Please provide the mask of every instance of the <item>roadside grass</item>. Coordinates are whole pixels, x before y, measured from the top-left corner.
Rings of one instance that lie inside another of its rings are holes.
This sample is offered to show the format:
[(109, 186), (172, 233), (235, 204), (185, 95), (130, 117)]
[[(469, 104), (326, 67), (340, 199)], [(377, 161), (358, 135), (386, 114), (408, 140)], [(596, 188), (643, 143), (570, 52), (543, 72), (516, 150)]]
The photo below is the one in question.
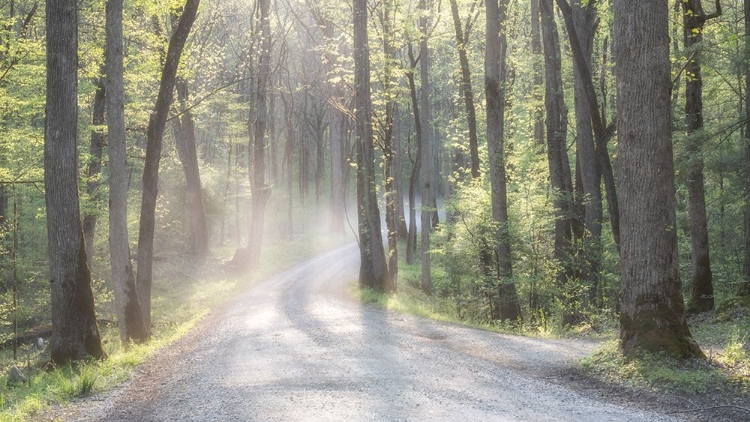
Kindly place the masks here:
[[(28, 382), (13, 386), (6, 385), (6, 377), (0, 378), (0, 422), (35, 420), (52, 407), (62, 407), (79, 398), (106, 391), (127, 380), (136, 366), (142, 363), (157, 351), (170, 345), (182, 337), (213, 309), (238, 293), (242, 288), (324, 251), (343, 244), (343, 240), (322, 236), (306, 237), (295, 240), (283, 240), (264, 247), (261, 263), (257, 269), (244, 273), (226, 271), (219, 258), (210, 258), (199, 264), (186, 257), (176, 256), (155, 263), (152, 309), (152, 340), (145, 344), (135, 344), (125, 347), (120, 342), (118, 328), (113, 325), (100, 326), (103, 346), (109, 357), (102, 361), (91, 360), (60, 368), (49, 368), (49, 350), (38, 351), (32, 346), (21, 346), (18, 361), (14, 362), (8, 349), (0, 353), (0, 370), (7, 374), (12, 364), (16, 364), (30, 377)], [(214, 257), (230, 258), (234, 249), (214, 250)]]
[[(421, 270), (419, 264), (407, 265), (402, 261), (399, 265), (399, 278), (398, 291), (390, 295), (368, 289), (359, 289), (355, 281), (351, 286), (352, 295), (364, 303), (370, 303), (383, 308), (434, 320), (459, 324), (495, 332), (544, 338), (585, 338), (602, 340), (602, 344), (590, 355), (577, 364), (577, 369), (586, 376), (614, 385), (632, 388), (643, 388), (655, 391), (689, 394), (702, 394), (719, 391), (744, 395), (750, 394), (750, 312), (742, 312), (735, 309), (729, 312), (710, 312), (689, 318), (691, 332), (705, 354), (707, 359), (676, 360), (664, 355), (643, 355), (628, 361), (619, 352), (618, 329), (615, 313), (589, 316), (585, 322), (573, 327), (562, 327), (554, 315), (548, 318), (542, 312), (524, 322), (506, 324), (477, 321), (459, 317), (459, 307), (454, 298), (425, 295), (420, 288)], [(442, 274), (433, 271), (433, 278), (440, 278)]]

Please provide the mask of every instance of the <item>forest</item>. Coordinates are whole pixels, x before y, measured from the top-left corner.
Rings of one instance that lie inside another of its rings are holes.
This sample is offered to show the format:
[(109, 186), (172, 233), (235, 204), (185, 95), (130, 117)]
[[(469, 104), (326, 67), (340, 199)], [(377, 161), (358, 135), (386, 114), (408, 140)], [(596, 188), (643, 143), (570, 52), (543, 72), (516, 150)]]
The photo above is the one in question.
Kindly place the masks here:
[[(629, 359), (647, 351), (683, 359), (706, 356), (692, 337), (686, 318), (706, 312), (750, 308), (750, 3), (739, 0), (643, 0), (137, 0), (0, 0), (0, 341), (16, 363), (25, 332), (50, 324), (48, 359), (57, 365), (109, 354), (101, 341), (111, 324), (121, 345), (149, 343), (153, 333), (161, 262), (204, 263), (234, 274), (260, 267), (270, 247), (322, 237), (359, 245), (359, 287), (391, 295), (408, 285), (452, 307), (458, 320), (512, 329), (555, 325), (564, 328), (616, 324), (620, 352)], [(747, 336), (747, 311), (738, 332)]]

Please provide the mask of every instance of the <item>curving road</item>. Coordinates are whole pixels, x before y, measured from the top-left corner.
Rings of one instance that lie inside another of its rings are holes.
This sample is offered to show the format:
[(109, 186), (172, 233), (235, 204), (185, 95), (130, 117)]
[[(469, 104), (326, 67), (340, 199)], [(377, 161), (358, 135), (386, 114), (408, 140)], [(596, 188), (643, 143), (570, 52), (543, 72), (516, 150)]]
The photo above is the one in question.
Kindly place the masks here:
[(251, 287), (247, 292), (213, 314), (185, 338), (143, 365), (128, 384), (108, 395), (87, 400), (66, 417), (72, 421), (514, 421), (669, 421), (678, 419), (606, 402), (567, 388), (556, 377), (576, 359), (590, 351), (594, 344), (578, 340), (536, 339), (503, 335), (406, 316), (359, 303), (349, 297), (347, 285), (357, 278), (359, 255), (355, 244), (323, 254)]

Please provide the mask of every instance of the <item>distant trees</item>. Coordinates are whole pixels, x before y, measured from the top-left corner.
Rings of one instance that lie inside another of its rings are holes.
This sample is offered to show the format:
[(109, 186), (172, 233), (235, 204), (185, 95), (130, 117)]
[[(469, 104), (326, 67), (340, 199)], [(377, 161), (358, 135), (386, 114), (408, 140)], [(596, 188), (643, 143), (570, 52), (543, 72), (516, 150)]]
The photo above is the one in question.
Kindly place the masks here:
[(47, 80), (45, 138), (44, 157), (48, 244), (48, 254), (50, 273), (52, 317), (51, 356), (56, 365), (82, 359), (89, 355), (99, 358), (106, 356), (102, 346), (95, 315), (90, 270), (88, 264), (79, 208), (77, 141), (77, 121), (78, 19), (77, 2), (73, 0), (46, 1), (47, 49)]
[(634, 2), (627, 0), (617, 0), (614, 4), (614, 36), (618, 41), (615, 46), (616, 72), (618, 80), (617, 111), (620, 209), (621, 213), (621, 263), (622, 291), (620, 325), (621, 347), (625, 355), (632, 357), (641, 351), (664, 352), (678, 358), (703, 355), (692, 339), (686, 322), (678, 265), (675, 208), (675, 179), (672, 150), (670, 105), (671, 101), (671, 81), (669, 57), (668, 8), (666, 2)]

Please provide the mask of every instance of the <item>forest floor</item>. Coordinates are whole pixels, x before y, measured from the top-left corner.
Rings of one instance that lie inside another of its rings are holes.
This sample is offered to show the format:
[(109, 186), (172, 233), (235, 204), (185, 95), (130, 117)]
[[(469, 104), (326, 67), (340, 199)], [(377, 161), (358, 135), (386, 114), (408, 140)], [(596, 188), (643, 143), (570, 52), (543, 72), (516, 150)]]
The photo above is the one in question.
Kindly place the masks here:
[[(703, 394), (700, 398), (671, 396), (609, 385), (592, 379), (575, 369), (575, 363), (594, 349), (599, 342), (585, 339), (544, 339), (506, 335), (397, 313), (355, 300), (346, 286), (357, 278), (359, 254), (355, 245), (333, 250), (255, 284), (210, 315), (182, 339), (141, 365), (128, 382), (116, 389), (51, 411), (46, 420), (101, 421), (227, 421), (360, 420), (364, 421), (475, 420), (656, 421), (687, 420), (740, 420), (747, 415), (736, 409), (722, 408), (725, 412), (683, 412), (692, 408), (724, 405), (724, 397)], [(750, 406), (735, 399), (734, 405)]]

